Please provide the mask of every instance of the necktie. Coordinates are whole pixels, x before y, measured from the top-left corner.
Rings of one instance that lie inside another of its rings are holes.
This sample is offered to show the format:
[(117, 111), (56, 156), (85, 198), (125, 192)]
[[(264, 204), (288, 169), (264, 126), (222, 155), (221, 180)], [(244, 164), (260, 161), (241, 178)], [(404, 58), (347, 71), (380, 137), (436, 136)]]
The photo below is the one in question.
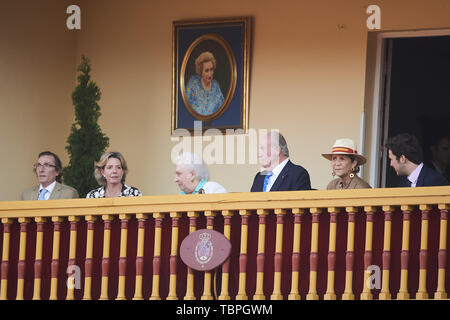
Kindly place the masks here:
[(38, 200), (45, 200), (45, 196), (49, 191), (46, 189), (41, 189), (38, 197)]
[(268, 183), (270, 178), (273, 174), (272, 172), (268, 172), (265, 177), (263, 187), (263, 192), (265, 192), (267, 188)]

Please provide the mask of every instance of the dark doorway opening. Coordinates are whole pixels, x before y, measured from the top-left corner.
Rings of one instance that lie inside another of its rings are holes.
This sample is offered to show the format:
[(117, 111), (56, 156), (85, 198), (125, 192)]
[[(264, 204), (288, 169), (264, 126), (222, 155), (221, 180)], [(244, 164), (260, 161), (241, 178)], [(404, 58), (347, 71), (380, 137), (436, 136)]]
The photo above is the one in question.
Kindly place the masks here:
[[(405, 132), (413, 134), (418, 138), (422, 145), (425, 163), (430, 163), (431, 157), (430, 145), (437, 137), (449, 134), (450, 122), (450, 36), (437, 36), (433, 37), (419, 37), (387, 39), (388, 68), (390, 75), (386, 82), (386, 93), (384, 109), (383, 141), (397, 134)], [(383, 147), (383, 159), (381, 175), (382, 186), (393, 187), (398, 185), (399, 178), (390, 166), (386, 151)]]

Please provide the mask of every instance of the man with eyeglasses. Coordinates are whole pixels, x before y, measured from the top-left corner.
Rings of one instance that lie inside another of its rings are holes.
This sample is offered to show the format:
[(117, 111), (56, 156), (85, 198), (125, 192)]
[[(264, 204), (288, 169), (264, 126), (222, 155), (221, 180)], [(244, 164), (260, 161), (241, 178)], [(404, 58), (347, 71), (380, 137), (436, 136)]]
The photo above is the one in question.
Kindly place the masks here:
[(39, 154), (38, 160), (33, 167), (40, 185), (28, 189), (23, 192), (21, 198), (23, 200), (41, 200), (58, 199), (79, 198), (78, 191), (69, 186), (61, 184), (62, 165), (58, 156), (50, 151), (44, 151)]

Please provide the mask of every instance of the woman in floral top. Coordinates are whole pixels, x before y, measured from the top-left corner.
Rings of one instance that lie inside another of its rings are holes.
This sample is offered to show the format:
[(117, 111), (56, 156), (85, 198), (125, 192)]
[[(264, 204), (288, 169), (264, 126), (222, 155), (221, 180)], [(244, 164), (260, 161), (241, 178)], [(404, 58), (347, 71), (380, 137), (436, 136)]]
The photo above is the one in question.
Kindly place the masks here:
[(191, 76), (186, 87), (186, 94), (189, 103), (194, 110), (201, 115), (206, 116), (210, 115), (218, 111), (224, 101), (224, 97), (221, 91), (218, 81), (213, 79), (215, 68), (216, 70), (216, 61), (213, 54), (210, 52), (206, 51), (199, 55), (199, 56), (195, 61), (197, 75)]
[(98, 183), (102, 185), (100, 188), (92, 190), (87, 194), (86, 198), (122, 197), (137, 196), (142, 196), (141, 192), (136, 188), (125, 185), (125, 178), (128, 171), (127, 163), (122, 155), (118, 152), (105, 152), (95, 166), (94, 174)]

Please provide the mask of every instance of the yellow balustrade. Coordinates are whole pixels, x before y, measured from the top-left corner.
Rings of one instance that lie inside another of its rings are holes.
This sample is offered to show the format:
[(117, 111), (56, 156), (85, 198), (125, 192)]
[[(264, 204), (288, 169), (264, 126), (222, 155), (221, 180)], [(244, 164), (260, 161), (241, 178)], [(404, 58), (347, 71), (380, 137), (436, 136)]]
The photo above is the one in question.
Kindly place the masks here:
[[(194, 274), (192, 269), (188, 267), (187, 270), (187, 280), (186, 293), (184, 299), (185, 300), (195, 300), (196, 298), (194, 292)], [(188, 211), (187, 215), (189, 219), (189, 232), (190, 234), (196, 231), (196, 219), (197, 219), (199, 215), (200, 214), (194, 211)]]
[(143, 300), (143, 294), (142, 290), (143, 284), (144, 250), (145, 230), (145, 223), (147, 219), (148, 215), (144, 214), (136, 214), (136, 218), (138, 221), (138, 239), (137, 246), (136, 269), (135, 296), (134, 294), (133, 300)]
[(19, 252), (18, 271), (17, 292), (16, 296), (16, 300), (23, 300), (24, 298), (25, 267), (26, 265), (26, 252), (27, 230), (27, 226), (30, 221), (30, 218), (19, 218), (18, 221), (20, 224), (20, 237)]
[(319, 216), (322, 212), (322, 208), (311, 208), (310, 212), (312, 215), (312, 225), (311, 242), (310, 265), (310, 279), (309, 290), (307, 296), (307, 300), (318, 300), (319, 298), (317, 291), (317, 287), (318, 255), (318, 247), (319, 225)]
[(450, 208), (450, 204), (439, 204), (438, 207), (441, 212), (440, 221), (440, 237), (439, 242), (438, 265), (438, 280), (437, 289), (434, 296), (435, 299), (447, 299), (447, 294), (445, 288), (445, 275), (446, 265), (447, 243), (447, 230), (448, 212)]
[(153, 217), (155, 220), (154, 248), (153, 267), (152, 294), (151, 292), (150, 300), (161, 300), (159, 292), (160, 268), (161, 244), (162, 222), (164, 218), (165, 214), (158, 212), (153, 213)]
[(102, 215), (104, 233), (103, 242), (103, 250), (102, 269), (101, 290), (101, 294), (99, 300), (108, 300), (108, 283), (109, 279), (110, 249), (111, 227), (111, 221), (115, 218), (111, 215)]
[(429, 211), (433, 208), (429, 205), (420, 205), (419, 208), (422, 213), (421, 236), (421, 242), (419, 259), (420, 263), (419, 276), (419, 286), (418, 290), (416, 294), (416, 299), (428, 299), (428, 294), (426, 290), (426, 283), (427, 271), (426, 267), (427, 263), (428, 238), (428, 217)]
[[(354, 298), (353, 283), (354, 271), (354, 261), (364, 261), (364, 282), (360, 299), (374, 299), (369, 282), (371, 273), (368, 267), (376, 260), (382, 259), (382, 287), (377, 299), (391, 299), (391, 293), (399, 299), (409, 299), (408, 276), (418, 282), (417, 292), (410, 298), (421, 299), (447, 299), (447, 286), (446, 273), (448, 213), (450, 202), (450, 187), (430, 187), (356, 190), (302, 191), (265, 193), (239, 193), (178, 196), (153, 196), (94, 199), (75, 199), (40, 201), (1, 201), (0, 206), (2, 247), (1, 266), (0, 299), (8, 299), (8, 285), (17, 283), (17, 290), (14, 298), (19, 300), (28, 297), (41, 300), (41, 282), (50, 283), (50, 299), (59, 299), (57, 289), (65, 275), (58, 273), (60, 254), (69, 252), (66, 300), (74, 300), (77, 293), (84, 299), (91, 299), (91, 282), (95, 272), (92, 268), (93, 250), (103, 244), (103, 257), (94, 257), (102, 260), (101, 287), (100, 299), (108, 299), (108, 281), (118, 284), (117, 299), (125, 299), (125, 285), (135, 285), (133, 299), (143, 299), (144, 273), (152, 270), (150, 300), (160, 300), (160, 278), (168, 294), (166, 299), (177, 299), (177, 287), (186, 285), (185, 299), (195, 299), (193, 272), (182, 279), (176, 275), (179, 243), (179, 230), (182, 214), (187, 213), (190, 221), (189, 232), (196, 231), (195, 219), (199, 213), (206, 216), (208, 229), (213, 228), (215, 212), (220, 212), (223, 216), (225, 237), (241, 244), (232, 248), (235, 260), (239, 254), (239, 269), (230, 268), (230, 258), (222, 266), (220, 300), (248, 299), (247, 277), (256, 277), (256, 289), (251, 299), (264, 299), (264, 260), (274, 258), (274, 279), (271, 299), (300, 299), (299, 280), (309, 275), (306, 299), (319, 299), (318, 290), (325, 291), (322, 287), (318, 288), (318, 274), (327, 274), (326, 290), (323, 299), (336, 299), (335, 277), (343, 277), (343, 270), (336, 269), (336, 242), (342, 241), (336, 221), (339, 212), (346, 210), (349, 217), (347, 232), (346, 264), (345, 280), (343, 299)], [(108, 272), (112, 234), (111, 225), (116, 216), (121, 220), (119, 268), (119, 276), (112, 279)], [(136, 279), (126, 278), (125, 270), (129, 254), (126, 250), (127, 237), (130, 232), (137, 233)], [(282, 262), (286, 259), (282, 233), (293, 229), (292, 258), (292, 277), (283, 273)], [(311, 229), (311, 246), (300, 258), (300, 241), (304, 212), (311, 212), (312, 221), (305, 219)], [(419, 271), (417, 275), (408, 274), (409, 255), (418, 253), (409, 251), (409, 241), (418, 241), (420, 238)], [(77, 265), (76, 257), (77, 237), (87, 237), (84, 278)], [(275, 237), (274, 250), (268, 253), (265, 247), (268, 220), (273, 228), (273, 220), (266, 219), (268, 214), (275, 214), (277, 222), (271, 238)], [(154, 239), (144, 239), (147, 215), (142, 212), (151, 212), (154, 223)], [(69, 247), (63, 247), (60, 223), (67, 218), (70, 224)], [(94, 240), (94, 217), (101, 217), (103, 221), (103, 242)], [(31, 220), (36, 222), (36, 248), (27, 248), (26, 243), (31, 234), (27, 229)], [(212, 273), (205, 273), (202, 298), (211, 299)], [(391, 257), (401, 261), (400, 278), (390, 279)], [(34, 286), (27, 286), (24, 275), (24, 267), (30, 268), (30, 264), (34, 264)], [(401, 254), (391, 250), (392, 235), (401, 231)], [(426, 267), (431, 259), (438, 259), (437, 282), (430, 284), (432, 270)], [(364, 230), (357, 230), (353, 218), (361, 210), (366, 219)], [(256, 233), (249, 235), (249, 219), (254, 212), (260, 221)], [(51, 216), (53, 230), (46, 230), (46, 234), (53, 232), (49, 244), (44, 243), (44, 224)], [(365, 256), (354, 251), (355, 243), (365, 233)], [(428, 222), (428, 215), (434, 215), (440, 213), (439, 234), (430, 228), (436, 226)], [(42, 260), (44, 245), (46, 250), (52, 248), (51, 265), (51, 276), (42, 270), (49, 270), (48, 259)], [(248, 252), (257, 246), (257, 268), (247, 266), (248, 256), (253, 257), (256, 252)], [(80, 217), (87, 222), (87, 234), (77, 234), (77, 227)], [(410, 230), (416, 230), (419, 219), (410, 219), (411, 214), (421, 214), (420, 234), (410, 234)], [(144, 258), (144, 242), (153, 245), (153, 256)], [(239, 212), (240, 227), (231, 234), (231, 221), (239, 223), (239, 219), (232, 219), (234, 212)], [(439, 252), (429, 251), (428, 242), (439, 240)], [(128, 220), (132, 217), (137, 219), (139, 227), (128, 230)], [(162, 244), (162, 233), (171, 232), (170, 244)], [(328, 238), (328, 250), (318, 249), (323, 236)], [(384, 230), (383, 243), (375, 243), (374, 235)], [(401, 224), (392, 224), (400, 208), (403, 214)], [(308, 256), (310, 269), (299, 268), (300, 262), (306, 265), (308, 261), (299, 261)], [(330, 212), (330, 221), (321, 217), (322, 210)], [(143, 266), (144, 259), (153, 261), (153, 268)], [(328, 258), (328, 270), (322, 270), (322, 260)], [(400, 290), (390, 293), (390, 287), (395, 287), (400, 279)], [(163, 224), (163, 220), (169, 213), (171, 224)], [(288, 211), (292, 211), (293, 221), (285, 219)], [(375, 218), (384, 219), (384, 224), (375, 224)], [(329, 235), (319, 234), (319, 230), (329, 230)], [(437, 288), (435, 292), (426, 292), (429, 287)], [(379, 253), (382, 245), (382, 257), (372, 256)], [(34, 260), (24, 260), (33, 253)], [(12, 267), (10, 259), (19, 262)], [(9, 272), (11, 267), (17, 269), (17, 273)], [(293, 224), (285, 227), (286, 221)], [(166, 257), (170, 264), (167, 269)], [(229, 279), (237, 279), (236, 284)], [(290, 291), (284, 290), (290, 285)]]
[(85, 269), (85, 278), (84, 291), (83, 300), (92, 300), (91, 294), (92, 284), (92, 260), (93, 256), (94, 234), (94, 223), (96, 220), (96, 216), (86, 216), (85, 219), (87, 223), (87, 235), (86, 246)]
[[(185, 300), (195, 300), (196, 298), (194, 292), (194, 274), (191, 268), (188, 267), (187, 274), (187, 284), (186, 293), (184, 299)], [(189, 232), (190, 234), (196, 231), (196, 219), (197, 219), (199, 215), (196, 211), (191, 211), (187, 213), (190, 222), (189, 227)]]
[(354, 248), (355, 226), (355, 214), (359, 210), (355, 207), (346, 207), (346, 211), (348, 214), (347, 244), (346, 263), (346, 268), (345, 287), (344, 292), (342, 298), (344, 300), (354, 300), (355, 298), (353, 291), (353, 276), (354, 254)]
[(409, 252), (410, 230), (410, 215), (413, 210), (413, 206), (406, 205), (402, 205), (401, 209), (403, 213), (403, 218), (402, 241), (401, 264), (401, 272), (400, 287), (399, 291), (397, 295), (397, 299), (402, 300), (406, 300), (410, 297), (407, 286), (408, 284), (408, 272)]
[[(218, 300), (230, 300), (231, 298), (229, 295), (229, 268), (230, 262), (228, 258), (224, 263), (222, 267), (222, 285), (221, 292), (218, 298)], [(224, 235), (229, 241), (231, 238), (231, 219), (234, 213), (230, 210), (224, 210), (222, 211), (222, 215), (224, 218)]]
[(43, 243), (43, 226), (46, 221), (46, 218), (41, 217), (37, 217), (34, 219), (37, 225), (36, 246), (35, 262), (34, 275), (34, 283), (33, 300), (40, 300), (41, 282), (42, 265)]
[(271, 296), (271, 300), (282, 300), (283, 296), (281, 292), (281, 278), (282, 268), (283, 234), (283, 218), (287, 211), (283, 209), (275, 209), (275, 213), (277, 217), (276, 226), (276, 242), (274, 258), (274, 287), (273, 292)]
[[(211, 279), (212, 274), (208, 271), (209, 272), (204, 272), (204, 289), (203, 294), (201, 298), (201, 300), (212, 300), (214, 299), (212, 295), (211, 288)], [(205, 213), (204, 213), (207, 218), (207, 229), (213, 230), (214, 223), (213, 225), (215, 214), (213, 211), (205, 211)]]
[(172, 220), (172, 233), (171, 242), (170, 265), (170, 271), (169, 288), (169, 292), (166, 300), (178, 300), (176, 292), (177, 276), (176, 271), (177, 265), (178, 247), (179, 225), (178, 227), (179, 218), (181, 218), (181, 213), (171, 212), (170, 216)]
[(292, 265), (292, 272), (291, 289), (290, 293), (288, 297), (289, 300), (300, 300), (301, 297), (299, 293), (299, 273), (300, 251), (300, 246), (301, 224), (301, 216), (304, 212), (304, 209), (297, 208), (293, 208), (292, 213), (294, 216), (294, 231), (293, 242)]
[(361, 300), (373, 300), (373, 295), (370, 290), (370, 286), (369, 281), (371, 275), (371, 271), (367, 269), (372, 263), (372, 255), (373, 233), (373, 216), (376, 211), (376, 207), (371, 206), (367, 206), (363, 208), (366, 213), (366, 230), (365, 243), (364, 266), (364, 275), (363, 290), (361, 294)]
[[(76, 256), (76, 251), (77, 229), (77, 224), (80, 219), (78, 216), (74, 216), (70, 215), (68, 219), (70, 223), (70, 237), (69, 252), (69, 256), (68, 267), (75, 265), (76, 261), (75, 262)], [(71, 283), (70, 287), (69, 284), (67, 290), (66, 300), (74, 300), (74, 292), (76, 281), (77, 280), (69, 276), (69, 279), (67, 280), (67, 284)]]
[(118, 216), (121, 221), (121, 227), (120, 246), (119, 269), (119, 273), (118, 294), (115, 300), (126, 300), (125, 293), (126, 268), (127, 250), (128, 225), (128, 220), (130, 219), (130, 215), (122, 214)]
[(379, 295), (380, 300), (391, 300), (391, 295), (389, 287), (390, 269), (391, 232), (392, 224), (392, 214), (395, 210), (395, 206), (382, 206), (382, 211), (383, 209), (385, 217), (384, 224), (384, 235), (382, 263), (383, 264), (382, 275), (382, 286), (381, 291)]
[(238, 293), (236, 297), (237, 300), (249, 300), (246, 292), (246, 278), (247, 274), (246, 269), (247, 259), (248, 223), (248, 217), (250, 216), (251, 212), (247, 210), (238, 210), (241, 217), (241, 242), (240, 246), (239, 269), (239, 286)]
[(257, 260), (257, 269), (256, 290), (252, 300), (265, 300), (265, 296), (263, 290), (264, 275), (265, 247), (265, 239), (266, 221), (266, 217), (269, 213), (269, 210), (257, 209), (257, 215), (259, 216), (258, 237)]
[(327, 290), (324, 296), (324, 300), (336, 300), (337, 298), (334, 287), (335, 283), (335, 272), (336, 250), (336, 236), (337, 220), (337, 216), (340, 212), (340, 208), (332, 207), (327, 209), (330, 214), (330, 219), (329, 242), (328, 264), (327, 285)]
[(61, 217), (52, 217), (52, 221), (54, 226), (53, 237), (52, 265), (51, 286), (50, 295), (49, 300), (57, 300), (58, 298), (57, 294), (58, 274), (59, 262), (60, 240), (60, 224), (65, 220)]
[(13, 222), (13, 220), (8, 218), (2, 218), (1, 221), (3, 225), (3, 237), (2, 260), (1, 269), (0, 296), (0, 300), (7, 300), (8, 271), (9, 258), (10, 240), (10, 226)]

